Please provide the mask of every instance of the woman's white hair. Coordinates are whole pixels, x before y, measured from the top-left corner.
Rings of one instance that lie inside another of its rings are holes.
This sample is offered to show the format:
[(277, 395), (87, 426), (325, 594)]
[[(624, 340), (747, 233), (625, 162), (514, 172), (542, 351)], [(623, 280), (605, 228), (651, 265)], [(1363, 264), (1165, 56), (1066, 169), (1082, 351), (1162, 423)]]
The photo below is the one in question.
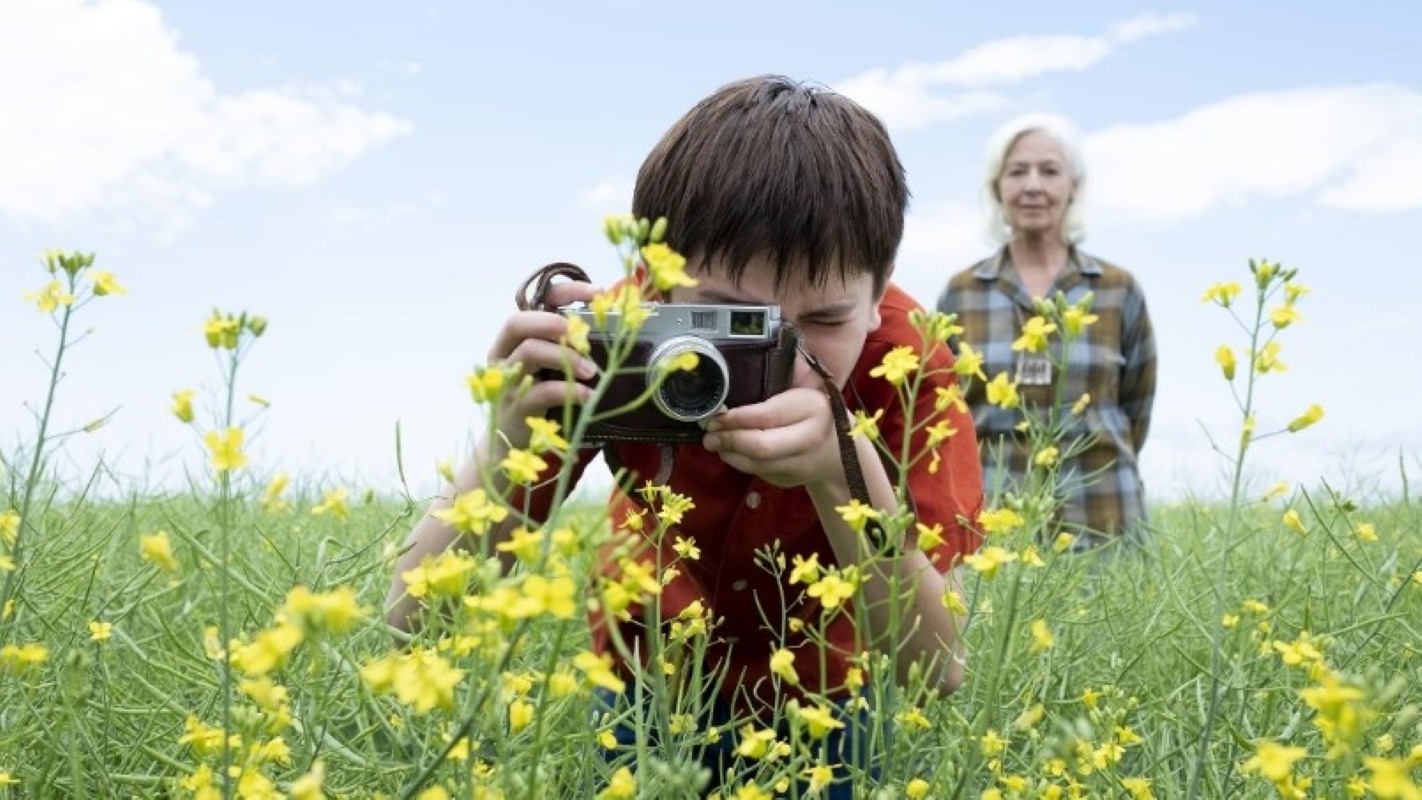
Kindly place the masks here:
[(1066, 244), (1074, 244), (1085, 240), (1086, 230), (1081, 203), (1086, 182), (1085, 163), (1076, 139), (1074, 127), (1066, 118), (1050, 114), (1036, 113), (1020, 116), (1011, 120), (996, 131), (989, 141), (986, 154), (984, 190), (989, 213), (988, 233), (993, 240), (1005, 244), (1011, 240), (1012, 234), (997, 188), (1008, 153), (1020, 138), (1027, 133), (1040, 132), (1054, 140), (1061, 149), (1068, 170), (1075, 183), (1075, 189), (1069, 202), (1063, 224), (1062, 235)]

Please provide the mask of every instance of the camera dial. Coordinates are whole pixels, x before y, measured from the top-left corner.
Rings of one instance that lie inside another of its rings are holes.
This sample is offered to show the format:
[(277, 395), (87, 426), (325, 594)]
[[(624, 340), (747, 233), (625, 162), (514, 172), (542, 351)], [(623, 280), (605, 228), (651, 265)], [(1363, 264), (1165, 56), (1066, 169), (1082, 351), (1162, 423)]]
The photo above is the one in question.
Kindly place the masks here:
[[(646, 361), (648, 381), (662, 381), (653, 392), (652, 399), (657, 408), (668, 417), (685, 422), (695, 422), (710, 416), (721, 408), (728, 394), (730, 381), (726, 361), (714, 344), (698, 336), (684, 335), (670, 338), (657, 345)], [(695, 353), (698, 357), (696, 366), (690, 370), (668, 369), (671, 362), (685, 352)]]

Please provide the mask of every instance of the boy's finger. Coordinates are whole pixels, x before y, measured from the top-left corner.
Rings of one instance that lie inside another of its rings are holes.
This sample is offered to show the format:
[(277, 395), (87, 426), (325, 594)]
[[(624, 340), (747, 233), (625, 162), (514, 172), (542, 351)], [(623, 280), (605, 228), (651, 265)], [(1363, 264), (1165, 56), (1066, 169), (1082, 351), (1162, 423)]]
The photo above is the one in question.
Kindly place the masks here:
[(588, 302), (604, 289), (589, 283), (573, 281), (574, 282), (560, 282), (552, 284), (547, 291), (545, 302), (552, 307), (560, 307), (582, 302)]
[(792, 389), (761, 402), (738, 407), (709, 419), (706, 428), (709, 432), (737, 429), (768, 429), (784, 427), (813, 416), (822, 408), (828, 408), (827, 399), (821, 390), (814, 389)]

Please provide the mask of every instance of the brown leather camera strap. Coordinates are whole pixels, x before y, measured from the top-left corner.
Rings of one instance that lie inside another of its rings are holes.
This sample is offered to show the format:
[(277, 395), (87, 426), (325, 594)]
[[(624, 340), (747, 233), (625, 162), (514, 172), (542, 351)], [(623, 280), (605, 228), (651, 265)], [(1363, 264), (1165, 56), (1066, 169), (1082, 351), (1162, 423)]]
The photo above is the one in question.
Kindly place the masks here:
[[(798, 350), (811, 368), (824, 381), (824, 389), (830, 400), (842, 464), (851, 497), (865, 505), (873, 505), (852, 438), (848, 411), (841, 392), (835, 384), (831, 372), (808, 349), (801, 338)], [(874, 549), (883, 552), (888, 550), (887, 535), (881, 523), (875, 519), (868, 519), (864, 531)]]
[[(824, 389), (831, 403), (842, 466), (851, 497), (866, 505), (873, 505), (852, 438), (848, 409), (830, 371), (810, 352), (801, 338), (797, 348), (812, 370), (824, 381)], [(580, 266), (565, 262), (554, 262), (536, 271), (518, 288), (515, 300), (520, 310), (553, 310), (547, 303), (547, 293), (554, 280), (559, 277), (582, 282), (591, 282), (587, 273)], [(889, 550), (886, 533), (879, 521), (871, 519), (866, 523), (865, 533), (874, 549), (883, 552)], [(621, 460), (612, 444), (604, 448), (604, 457), (614, 474), (620, 472)], [(664, 482), (669, 478), (671, 448), (663, 445), (662, 466), (655, 482)]]
[(591, 283), (590, 277), (581, 267), (567, 262), (555, 262), (538, 270), (528, 277), (519, 288), (515, 297), (517, 307), (521, 310), (538, 310), (553, 311), (546, 301), (546, 295), (555, 278), (563, 277), (578, 282)]

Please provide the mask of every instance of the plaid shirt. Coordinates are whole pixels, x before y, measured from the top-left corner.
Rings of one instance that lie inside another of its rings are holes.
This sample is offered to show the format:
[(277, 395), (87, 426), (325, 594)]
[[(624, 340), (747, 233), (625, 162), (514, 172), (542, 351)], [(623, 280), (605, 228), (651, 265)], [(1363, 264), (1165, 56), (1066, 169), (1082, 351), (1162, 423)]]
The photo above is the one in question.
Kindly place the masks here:
[[(1069, 259), (1047, 296), (1062, 292), (1069, 303), (1078, 303), (1088, 292), (1095, 293), (1091, 311), (1100, 317), (1074, 342), (1064, 381), (1054, 363), (1049, 385), (1019, 387), (1022, 405), (1042, 409), (1058, 398), (1069, 408), (1084, 392), (1091, 395), (1086, 411), (1078, 416), (1062, 410), (1069, 427), (1063, 445), (1085, 435), (1091, 440), (1085, 451), (1060, 465), (1058, 495), (1062, 528), (1073, 533), (1115, 534), (1136, 532), (1147, 516), (1136, 457), (1147, 436), (1156, 382), (1156, 347), (1143, 293), (1130, 272), (1072, 248)], [(1020, 355), (1010, 348), (1024, 324), (1036, 311), (1005, 247), (994, 256), (952, 276), (937, 305), (940, 311), (956, 314), (964, 332), (960, 338), (984, 354), (984, 373), (990, 378), (1003, 371), (1015, 378)], [(1016, 428), (1022, 418), (1019, 409), (1004, 410), (987, 402), (984, 382), (974, 381), (965, 396), (974, 417), (989, 495), (998, 496), (1026, 475), (1030, 443)]]

